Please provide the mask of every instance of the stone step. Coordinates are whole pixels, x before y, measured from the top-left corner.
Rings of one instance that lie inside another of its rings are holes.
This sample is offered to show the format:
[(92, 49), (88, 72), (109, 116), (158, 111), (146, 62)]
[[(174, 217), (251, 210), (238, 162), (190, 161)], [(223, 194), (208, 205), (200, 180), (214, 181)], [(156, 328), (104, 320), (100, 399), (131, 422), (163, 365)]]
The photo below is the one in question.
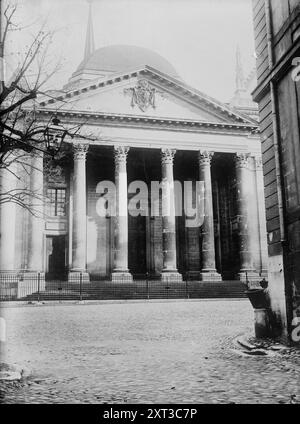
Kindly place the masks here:
[[(150, 298), (154, 299), (165, 298), (245, 298), (245, 285), (238, 281), (210, 282), (209, 283), (192, 281), (192, 282), (171, 283), (167, 284), (160, 281), (151, 281), (147, 283), (146, 281), (134, 281), (131, 283), (112, 283), (108, 281), (94, 281), (89, 283), (84, 283), (81, 288), (81, 297), (86, 300), (117, 299), (145, 299)], [(25, 297), (25, 300), (31, 301), (42, 300), (78, 300), (80, 297), (80, 286), (64, 282), (52, 284), (47, 282), (45, 291), (39, 293), (35, 292)]]

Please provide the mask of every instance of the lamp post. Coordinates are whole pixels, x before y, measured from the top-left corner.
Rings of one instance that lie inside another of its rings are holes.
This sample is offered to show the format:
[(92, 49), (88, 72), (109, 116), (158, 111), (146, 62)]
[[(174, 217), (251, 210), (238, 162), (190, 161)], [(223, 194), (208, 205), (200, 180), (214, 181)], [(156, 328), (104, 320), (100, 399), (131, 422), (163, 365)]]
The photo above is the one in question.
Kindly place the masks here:
[(51, 122), (51, 124), (46, 127), (43, 132), (44, 139), (46, 147), (46, 153), (51, 154), (49, 155), (53, 156), (59, 152), (61, 148), (63, 142), (68, 132), (60, 123), (60, 120), (56, 117), (54, 117)]
[[(35, 150), (40, 151), (53, 157), (60, 151), (64, 140), (67, 135), (73, 138), (73, 135), (65, 128), (60, 124), (60, 120), (56, 117), (51, 119), (51, 123), (46, 126), (39, 126), (34, 129), (28, 138), (24, 140), (20, 134), (14, 133), (12, 136), (6, 128), (2, 135), (2, 139), (4, 142), (0, 150), (2, 152), (16, 150), (22, 150), (29, 153)], [(43, 147), (39, 147), (39, 145), (43, 145)]]

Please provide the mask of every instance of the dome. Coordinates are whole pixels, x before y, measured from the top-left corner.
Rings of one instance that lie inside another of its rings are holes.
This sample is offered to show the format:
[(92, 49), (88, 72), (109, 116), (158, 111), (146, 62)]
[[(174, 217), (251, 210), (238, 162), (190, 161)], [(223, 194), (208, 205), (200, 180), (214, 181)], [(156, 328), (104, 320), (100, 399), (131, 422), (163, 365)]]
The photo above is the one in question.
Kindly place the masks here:
[(170, 76), (178, 79), (179, 77), (174, 67), (165, 59), (157, 53), (149, 49), (141, 47), (126, 45), (111, 45), (113, 46), (108, 46), (97, 49), (88, 59), (81, 62), (75, 73), (76, 74), (85, 71), (91, 71), (107, 73), (116, 72), (121, 72), (147, 65), (156, 69)]

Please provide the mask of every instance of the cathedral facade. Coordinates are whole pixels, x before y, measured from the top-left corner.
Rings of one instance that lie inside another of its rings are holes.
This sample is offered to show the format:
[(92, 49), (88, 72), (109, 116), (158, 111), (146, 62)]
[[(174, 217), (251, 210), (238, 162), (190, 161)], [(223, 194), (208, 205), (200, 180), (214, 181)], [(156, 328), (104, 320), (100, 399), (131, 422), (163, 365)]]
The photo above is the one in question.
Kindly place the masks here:
[[(39, 99), (36, 108), (37, 119), (44, 126), (55, 116), (67, 129), (81, 128), (72, 138), (67, 138), (56, 160), (51, 160), (40, 151), (29, 155), (31, 170), (26, 176), (30, 188), (45, 201), (35, 207), (39, 213), (32, 213), (15, 205), (2, 204), (1, 209), (1, 244), (0, 279), (7, 281), (8, 276), (26, 290), (26, 285), (37, 273), (47, 280), (66, 280), (77, 283), (81, 277), (84, 282), (108, 280), (115, 282), (149, 278), (165, 281), (181, 281), (186, 278), (197, 281), (222, 281), (237, 279), (244, 281), (257, 281), (267, 273), (265, 216), (261, 154), (261, 144), (252, 110), (249, 105), (242, 110), (234, 105), (223, 104), (186, 84), (170, 63), (156, 53), (141, 47), (119, 45), (94, 49), (92, 25), (90, 16), (83, 60), (62, 90), (54, 91)], [(185, 207), (189, 195), (193, 205), (200, 210), (198, 223), (191, 225), (191, 218)], [(2, 176), (2, 189), (14, 187), (14, 176)], [(168, 184), (167, 192), (160, 185), (155, 197), (154, 192), (155, 184)], [(196, 183), (201, 182), (199, 195)]]

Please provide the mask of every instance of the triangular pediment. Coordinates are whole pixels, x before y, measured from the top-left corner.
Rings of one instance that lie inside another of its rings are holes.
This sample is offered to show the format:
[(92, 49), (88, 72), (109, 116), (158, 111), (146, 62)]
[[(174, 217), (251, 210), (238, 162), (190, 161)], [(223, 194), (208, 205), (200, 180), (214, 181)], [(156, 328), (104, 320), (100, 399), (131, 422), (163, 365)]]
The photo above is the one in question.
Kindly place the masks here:
[(41, 106), (61, 107), (65, 110), (87, 112), (92, 113), (123, 114), (127, 116), (131, 114), (135, 116), (174, 119), (180, 119), (216, 123), (254, 123), (251, 119), (238, 114), (227, 106), (188, 86), (182, 82), (146, 66), (144, 68), (117, 75), (112, 75), (108, 78), (84, 83), (80, 86), (56, 96), (50, 100), (40, 102)]

